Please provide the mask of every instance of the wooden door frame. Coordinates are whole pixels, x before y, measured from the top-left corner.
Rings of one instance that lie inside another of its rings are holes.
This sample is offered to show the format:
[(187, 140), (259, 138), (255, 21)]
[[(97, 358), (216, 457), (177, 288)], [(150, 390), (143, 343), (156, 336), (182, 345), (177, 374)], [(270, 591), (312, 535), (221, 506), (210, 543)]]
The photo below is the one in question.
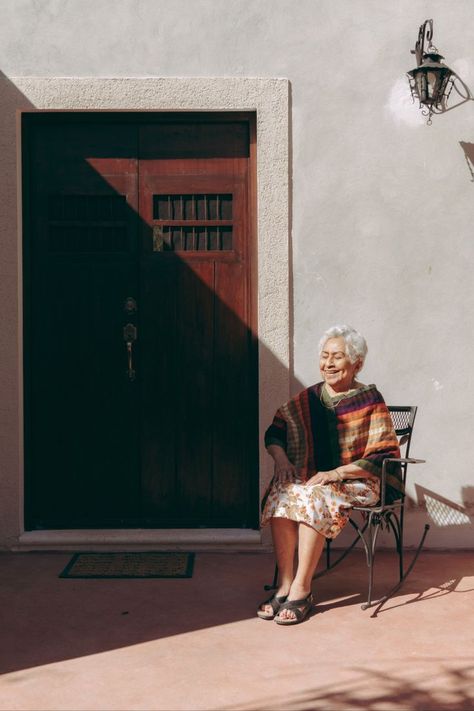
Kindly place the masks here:
[[(289, 253), (289, 82), (285, 79), (223, 78), (95, 79), (84, 78), (60, 79), (12, 78), (25, 102), (18, 112), (45, 111), (151, 111), (216, 111), (244, 110), (256, 112), (258, 144), (257, 178), (254, 193), (258, 208), (257, 221), (258, 285), (253, 281), (258, 297), (260, 447), (260, 488), (263, 492), (271, 473), (271, 465), (261, 443), (263, 432), (276, 406), (289, 397), (290, 388)], [(107, 536), (101, 531), (87, 531), (85, 538), (70, 532), (24, 532), (21, 513), (22, 475), (10, 467), (9, 478), (14, 494), (6, 501), (9, 507), (16, 507), (19, 513), (17, 525), (10, 525), (7, 545), (25, 549), (47, 547), (60, 547), (82, 540), (92, 545), (120, 540), (129, 543), (144, 537), (152, 544), (150, 536), (133, 536), (110, 532)], [(166, 545), (190, 537), (204, 547), (218, 545), (215, 533), (189, 532), (184, 537), (170, 531), (163, 537), (152, 536), (155, 546), (161, 539)], [(229, 531), (221, 536), (222, 541), (239, 547), (240, 543), (261, 545), (266, 540), (258, 531), (251, 534)], [(20, 433), (11, 443), (22, 442)], [(18, 151), (21, 145), (19, 130), (17, 136)], [(18, 394), (23, 389), (20, 380)], [(23, 419), (21, 402), (18, 406)], [(18, 461), (15, 452), (12, 459)], [(19, 356), (21, 362), (21, 342)]]

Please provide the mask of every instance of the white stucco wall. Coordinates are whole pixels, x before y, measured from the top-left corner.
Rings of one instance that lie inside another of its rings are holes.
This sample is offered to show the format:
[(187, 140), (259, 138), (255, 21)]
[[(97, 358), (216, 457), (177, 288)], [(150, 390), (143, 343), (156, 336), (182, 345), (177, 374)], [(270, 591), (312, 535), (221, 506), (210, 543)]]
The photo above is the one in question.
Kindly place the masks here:
[[(428, 546), (473, 546), (472, 521), (474, 494), (469, 436), (473, 426), (474, 383), (472, 374), (474, 285), (470, 278), (473, 249), (474, 184), (460, 142), (474, 143), (474, 101), (435, 118), (429, 128), (411, 101), (404, 73), (415, 65), (412, 50), (422, 21), (434, 18), (434, 43), (474, 92), (473, 0), (399, 0), (395, 3), (360, 0), (178, 0), (2, 0), (0, 32), (0, 70), (8, 77), (19, 77), (7, 89), (10, 109), (24, 77), (185, 77), (287, 77), (291, 83), (290, 126), (292, 209), (290, 260), (290, 371), (294, 391), (318, 379), (315, 350), (320, 332), (333, 323), (344, 320), (362, 330), (370, 345), (364, 380), (376, 383), (392, 404), (416, 404), (420, 407), (412, 453), (429, 461), (411, 471), (410, 495), (417, 504), (422, 486), (432, 492), (427, 512), (414, 510), (409, 519), (410, 541), (425, 518), (433, 524)], [(4, 303), (16, 308), (16, 283), (11, 267), (2, 264)], [(7, 241), (13, 239), (12, 216), (0, 210)], [(6, 151), (1, 171), (15, 170), (11, 152)], [(18, 337), (11, 323), (1, 334), (2, 341)], [(16, 389), (15, 379), (5, 376), (6, 389)], [(7, 412), (2, 437), (13, 427)]]

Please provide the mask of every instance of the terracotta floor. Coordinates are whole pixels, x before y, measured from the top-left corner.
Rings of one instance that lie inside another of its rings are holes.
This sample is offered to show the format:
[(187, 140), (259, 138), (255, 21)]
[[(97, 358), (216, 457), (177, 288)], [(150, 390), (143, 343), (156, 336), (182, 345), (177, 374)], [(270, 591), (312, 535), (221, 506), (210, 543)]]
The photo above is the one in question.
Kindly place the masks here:
[[(474, 554), (461, 552), (423, 553), (404, 589), (375, 616), (359, 608), (365, 591), (366, 568), (361, 553), (356, 552), (338, 569), (314, 585), (318, 604), (310, 621), (287, 629), (254, 617), (257, 602), (263, 598), (262, 585), (271, 577), (272, 563), (269, 554), (197, 554), (192, 580), (74, 580), (57, 578), (72, 554), (60, 553), (0, 554), (0, 609), (2, 613), (0, 651), (0, 709), (73, 710), (195, 710), (332, 710), (371, 709), (383, 711), (449, 709), (474, 709)], [(380, 553), (377, 568), (377, 581), (394, 582), (392, 553)]]

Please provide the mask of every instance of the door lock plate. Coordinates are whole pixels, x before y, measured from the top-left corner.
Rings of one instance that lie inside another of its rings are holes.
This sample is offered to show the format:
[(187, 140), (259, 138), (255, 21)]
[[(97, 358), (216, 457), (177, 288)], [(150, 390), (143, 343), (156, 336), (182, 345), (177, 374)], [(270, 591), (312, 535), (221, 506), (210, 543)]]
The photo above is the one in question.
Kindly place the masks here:
[(123, 328), (123, 339), (128, 343), (134, 343), (137, 339), (137, 329), (135, 325), (128, 322)]

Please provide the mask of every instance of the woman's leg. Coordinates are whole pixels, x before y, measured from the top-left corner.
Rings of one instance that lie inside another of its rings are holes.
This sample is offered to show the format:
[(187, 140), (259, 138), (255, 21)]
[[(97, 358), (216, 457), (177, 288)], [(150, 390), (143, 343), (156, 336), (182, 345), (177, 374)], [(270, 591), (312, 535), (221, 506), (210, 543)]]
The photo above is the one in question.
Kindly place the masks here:
[[(297, 571), (291, 586), (288, 597), (288, 601), (306, 598), (311, 590), (312, 578), (324, 546), (326, 538), (311, 527), (301, 522), (298, 526), (298, 564)], [(285, 619), (296, 618), (294, 612), (289, 610), (282, 610), (279, 614), (280, 618)]]
[(278, 595), (287, 595), (294, 578), (294, 559), (298, 535), (298, 524), (294, 521), (283, 518), (277, 518), (273, 517), (271, 520), (271, 527), (274, 547), (279, 573), (279, 582)]
[[(279, 572), (279, 586), (276, 593), (279, 596), (287, 595), (294, 577), (294, 559), (298, 535), (298, 524), (294, 521), (284, 518), (272, 517), (270, 521), (275, 554)], [(260, 608), (271, 615), (272, 611), (271, 605), (263, 606)]]

